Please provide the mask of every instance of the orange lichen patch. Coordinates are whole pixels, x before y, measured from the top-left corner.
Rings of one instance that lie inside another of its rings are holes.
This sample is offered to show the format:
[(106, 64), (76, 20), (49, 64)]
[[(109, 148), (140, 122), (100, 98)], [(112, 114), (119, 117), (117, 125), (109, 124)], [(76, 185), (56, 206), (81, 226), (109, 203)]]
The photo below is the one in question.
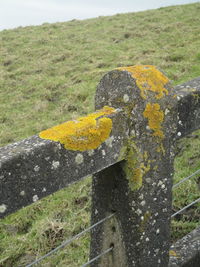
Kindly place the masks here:
[(83, 151), (97, 148), (97, 147), (109, 137), (112, 127), (112, 120), (104, 116), (117, 112), (114, 108), (106, 106), (100, 110), (85, 117), (81, 117), (74, 121), (69, 121), (59, 125), (53, 127), (44, 131), (39, 134), (40, 138), (47, 139), (55, 141), (58, 141), (63, 144), (66, 149), (73, 150)]
[(133, 78), (137, 81), (136, 82), (137, 86), (140, 88), (141, 92), (141, 97), (145, 99), (147, 98), (147, 91), (151, 91), (156, 93), (155, 97), (158, 99), (162, 98), (163, 96), (168, 95), (168, 90), (164, 87), (169, 81), (169, 79), (153, 65), (135, 65), (137, 66), (123, 67), (117, 68), (118, 70), (127, 71), (131, 73)]
[(164, 138), (164, 135), (162, 130), (161, 129), (161, 125), (164, 119), (164, 114), (162, 110), (160, 110), (160, 105), (157, 103), (153, 104), (149, 103), (147, 103), (146, 107), (143, 113), (144, 117), (148, 119), (148, 125), (150, 129), (154, 131), (153, 135), (162, 138)]

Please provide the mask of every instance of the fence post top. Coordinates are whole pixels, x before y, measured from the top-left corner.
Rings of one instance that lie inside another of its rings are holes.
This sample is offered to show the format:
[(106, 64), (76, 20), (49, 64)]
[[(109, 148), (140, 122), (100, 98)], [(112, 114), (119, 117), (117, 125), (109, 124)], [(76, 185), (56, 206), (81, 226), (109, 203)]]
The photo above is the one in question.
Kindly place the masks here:
[[(131, 116), (131, 120), (135, 122), (135, 124), (145, 125), (145, 129), (143, 126), (143, 134), (151, 130), (153, 135), (162, 138), (164, 137), (165, 127), (169, 136), (174, 133), (175, 125), (174, 123), (171, 127), (167, 118), (170, 118), (175, 121), (175, 114), (173, 111), (176, 105), (175, 104), (177, 101), (175, 95), (175, 91), (171, 85), (169, 80), (159, 69), (152, 65), (135, 65), (137, 66), (120, 67), (108, 73), (103, 77), (98, 86), (95, 100), (96, 108), (100, 108), (106, 104), (115, 108), (124, 108), (129, 111), (129, 116)], [(145, 124), (146, 120), (148, 120), (148, 125)], [(171, 117), (173, 112), (173, 118)]]

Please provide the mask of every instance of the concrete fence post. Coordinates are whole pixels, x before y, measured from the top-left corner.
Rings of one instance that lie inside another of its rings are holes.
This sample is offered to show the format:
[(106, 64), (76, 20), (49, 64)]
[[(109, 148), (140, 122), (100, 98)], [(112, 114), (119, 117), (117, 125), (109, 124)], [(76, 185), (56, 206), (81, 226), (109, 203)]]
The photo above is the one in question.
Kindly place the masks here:
[[(171, 215), (173, 163), (174, 157), (173, 145), (176, 138), (177, 118), (176, 101), (176, 95), (168, 80), (163, 73), (153, 66), (138, 66), (119, 68), (106, 74), (101, 80), (96, 93), (96, 108), (98, 109), (106, 105), (123, 110), (122, 115), (118, 123), (120, 129), (126, 133), (121, 151), (114, 157), (124, 160), (101, 171), (93, 176), (92, 203), (92, 224), (114, 212), (115, 216), (92, 230), (90, 258), (95, 257), (110, 247), (115, 248), (110, 252), (102, 257), (91, 266), (102, 266), (117, 267), (130, 266), (145, 267), (168, 266), (170, 242), (170, 219)], [(111, 135), (112, 141), (111, 147), (115, 145), (116, 136)]]

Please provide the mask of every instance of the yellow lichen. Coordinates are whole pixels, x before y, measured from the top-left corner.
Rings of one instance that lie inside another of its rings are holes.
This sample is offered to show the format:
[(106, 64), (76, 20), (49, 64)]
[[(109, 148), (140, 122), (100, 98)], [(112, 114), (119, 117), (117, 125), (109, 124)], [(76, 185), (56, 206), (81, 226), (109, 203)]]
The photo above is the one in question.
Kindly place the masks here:
[(147, 104), (143, 113), (144, 117), (148, 119), (148, 125), (150, 129), (154, 131), (153, 135), (158, 137), (162, 139), (164, 136), (163, 132), (161, 129), (161, 125), (164, 119), (164, 114), (162, 110), (160, 110), (160, 105), (157, 103), (152, 103), (154, 104), (148, 103)]
[(155, 93), (155, 97), (158, 99), (162, 98), (163, 96), (168, 95), (168, 91), (165, 87), (165, 86), (169, 81), (169, 80), (163, 73), (156, 69), (156, 67), (152, 65), (135, 65), (137, 66), (123, 67), (117, 68), (118, 70), (127, 71), (131, 73), (133, 78), (136, 80), (137, 85), (141, 91), (141, 97), (145, 99), (147, 98), (147, 91), (151, 91)]
[(141, 169), (139, 168), (135, 168), (134, 170), (133, 168), (133, 173), (129, 180), (130, 185), (133, 190), (137, 190), (142, 186), (143, 178), (143, 174)]
[(47, 139), (55, 141), (58, 141), (63, 144), (66, 149), (73, 150), (83, 151), (97, 148), (97, 147), (109, 137), (112, 127), (112, 120), (105, 115), (109, 115), (117, 111), (111, 107), (106, 106), (100, 110), (85, 117), (81, 117), (76, 120), (70, 121), (64, 123), (43, 131), (39, 134), (40, 138)]
[(151, 216), (151, 212), (150, 211), (146, 211), (144, 214), (143, 219), (141, 222), (141, 226), (140, 224), (139, 230), (140, 232), (144, 232), (148, 226), (148, 222), (149, 222)]
[(145, 150), (144, 154), (140, 153), (137, 148), (133, 141), (129, 140), (125, 156), (124, 169), (127, 178), (129, 182), (130, 189), (134, 191), (138, 190), (142, 187), (143, 181), (143, 177), (150, 169), (150, 160), (148, 160), (148, 154)]
[(159, 153), (163, 153), (161, 154), (165, 155), (165, 150), (163, 144), (162, 143), (157, 147), (156, 151)]
[(171, 250), (169, 250), (169, 255), (174, 257), (178, 257), (178, 256), (176, 252), (177, 251)]

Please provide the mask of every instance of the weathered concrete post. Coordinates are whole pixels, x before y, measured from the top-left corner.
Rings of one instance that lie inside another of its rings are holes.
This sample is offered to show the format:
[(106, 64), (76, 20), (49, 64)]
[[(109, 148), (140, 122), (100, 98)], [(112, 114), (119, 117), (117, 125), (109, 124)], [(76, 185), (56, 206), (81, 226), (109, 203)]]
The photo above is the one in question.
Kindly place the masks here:
[[(122, 130), (126, 127), (126, 133), (128, 137), (124, 136), (124, 145), (117, 157), (124, 160), (94, 175), (93, 180), (92, 203), (92, 224), (114, 212), (115, 216), (101, 225), (95, 228), (92, 233), (91, 250), (91, 259), (110, 247), (115, 247), (112, 251), (95, 262), (93, 266), (107, 266), (111, 267), (136, 266), (146, 267), (167, 266), (169, 257), (170, 237), (171, 195), (174, 153), (173, 148), (176, 132), (177, 113), (175, 109), (176, 97), (173, 89), (169, 84), (169, 80), (158, 70), (153, 66), (139, 66), (119, 68), (105, 75), (98, 86), (96, 94), (96, 108), (98, 109), (106, 105), (122, 109), (124, 115), (118, 123)], [(117, 137), (113, 137), (113, 144)]]

